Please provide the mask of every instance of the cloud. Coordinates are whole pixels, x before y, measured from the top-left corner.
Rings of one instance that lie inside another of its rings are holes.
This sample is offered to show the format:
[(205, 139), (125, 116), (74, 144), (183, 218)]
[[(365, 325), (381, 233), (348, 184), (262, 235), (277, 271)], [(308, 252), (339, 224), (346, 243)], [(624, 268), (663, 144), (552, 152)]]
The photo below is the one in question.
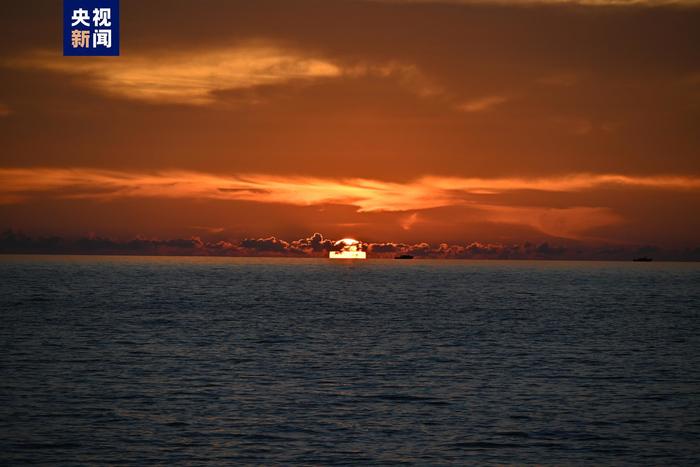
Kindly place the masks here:
[(430, 97), (439, 95), (444, 93), (445, 91), (442, 87), (435, 83), (422, 71), (415, 64), (408, 64), (397, 61), (388, 61), (390, 62), (375, 64), (361, 62), (343, 67), (343, 72), (346, 76), (358, 78), (359, 77), (370, 76), (395, 79), (401, 87), (421, 97)]
[(401, 228), (404, 230), (411, 230), (412, 227), (418, 222), (419, 218), (419, 216), (417, 212), (415, 212), (401, 219), (400, 222)]
[[(640, 176), (605, 174), (587, 174), (534, 178), (459, 178), (430, 176), (402, 183), (365, 179), (339, 179), (253, 174), (224, 176), (197, 172), (173, 171), (146, 173), (89, 169), (63, 169), (41, 168), (32, 169), (0, 168), (0, 199), (7, 204), (18, 204), (39, 198), (107, 201), (126, 198), (203, 199), (270, 203), (300, 206), (342, 205), (353, 206), (360, 212), (412, 212), (398, 220), (403, 230), (411, 230), (420, 218), (416, 211), (455, 206), (465, 207), (473, 211), (480, 222), (484, 222), (525, 226), (554, 237), (577, 239), (589, 238), (589, 232), (604, 226), (618, 224), (624, 220), (610, 208), (598, 206), (572, 205), (561, 206), (556, 197), (548, 196), (548, 205), (520, 206), (497, 196), (520, 191), (555, 193), (571, 193), (614, 188), (618, 190), (655, 190), (700, 191), (700, 178), (685, 176)], [(288, 246), (273, 238), (252, 240), (246, 247), (274, 251), (286, 250)], [(328, 249), (322, 237), (312, 237), (291, 246), (300, 251)]]
[(370, 243), (367, 248), (368, 252), (380, 255), (386, 253), (400, 253), (407, 252), (410, 247), (409, 245), (401, 243), (396, 243), (389, 242), (385, 243)]
[[(92, 234), (88, 236), (75, 239), (54, 236), (42, 237), (32, 237), (21, 232), (7, 230), (0, 233), (0, 253), (89, 254), (146, 255), (171, 256), (243, 256), (308, 257), (325, 258), (335, 241), (324, 238), (319, 232), (298, 240), (286, 241), (273, 236), (262, 238), (247, 238), (240, 240), (221, 240), (210, 242), (197, 237), (166, 239), (150, 239), (139, 237), (126, 240), (117, 240)], [(460, 244), (441, 243), (437, 245), (421, 242), (412, 244), (384, 242), (363, 244), (369, 258), (391, 258), (397, 254), (409, 254), (420, 259), (574, 259), (628, 260), (640, 256), (652, 256), (657, 259), (692, 261), (700, 260), (700, 248), (672, 249), (663, 249), (653, 245), (563, 244), (554, 244), (550, 242), (535, 243), (527, 242), (514, 244), (471, 242)]]
[(23, 233), (9, 229), (0, 233), (0, 253), (41, 253), (102, 254), (155, 255), (241, 256), (326, 256), (336, 242), (324, 238), (322, 234), (315, 233), (308, 237), (289, 242), (273, 236), (262, 238), (246, 238), (239, 240), (220, 240), (211, 242), (202, 240), (198, 235), (188, 238), (163, 239), (138, 237), (127, 240), (117, 240), (93, 234), (75, 239), (64, 238), (55, 236), (43, 237), (31, 237)]
[(253, 239), (247, 238), (242, 240), (240, 244), (241, 247), (252, 251), (265, 252), (290, 252), (290, 244), (273, 236), (266, 238), (261, 238)]
[(194, 226), (189, 226), (189, 228), (200, 231), (203, 231), (212, 234), (216, 234), (221, 233), (225, 231), (225, 227), (218, 227), (202, 226), (192, 225)]
[(420, 97), (428, 97), (440, 94), (444, 91), (429, 79), (416, 65), (390, 61), (380, 63), (358, 62), (343, 64), (310, 52), (264, 43), (251, 43), (234, 47), (200, 50), (189, 50), (159, 55), (151, 54), (133, 54), (123, 56), (116, 60), (91, 57), (87, 60), (73, 59), (69, 60), (48, 51), (39, 51), (25, 57), (6, 60), (3, 65), (14, 68), (46, 70), (70, 75), (107, 95), (155, 103), (168, 103), (192, 105), (206, 105), (216, 102), (218, 92), (255, 88), (260, 86), (281, 85), (293, 82), (310, 82), (341, 77), (358, 78), (369, 76), (395, 80), (399, 86)]
[(0, 253), (45, 253), (98, 254), (137, 254), (160, 255), (187, 255), (200, 254), (204, 251), (205, 243), (198, 237), (192, 237), (188, 239), (179, 238), (162, 240), (158, 239), (146, 239), (138, 237), (125, 241), (120, 241), (92, 234), (78, 239), (69, 239), (56, 236), (40, 237), (31, 237), (21, 232), (6, 230), (0, 234)]
[(444, 189), (464, 190), (477, 193), (481, 191), (496, 193), (505, 191), (530, 190), (553, 192), (575, 192), (604, 187), (615, 187), (679, 190), (700, 190), (700, 177), (688, 176), (646, 175), (598, 174), (578, 173), (560, 176), (521, 178), (494, 178), (490, 179), (478, 178), (469, 178), (427, 177), (423, 179), (424, 183)]
[(301, 251), (308, 253), (315, 252), (326, 252), (334, 249), (334, 240), (325, 239), (321, 233), (316, 232), (309, 237), (301, 239), (291, 242), (290, 246), (295, 249)]
[(589, 239), (585, 234), (593, 229), (622, 222), (623, 218), (610, 209), (602, 207), (580, 207), (558, 208), (536, 207), (519, 207), (490, 205), (479, 207), (484, 213), (484, 221), (489, 222), (525, 225), (551, 236), (563, 238), (584, 240)]
[(241, 241), (234, 247), (238, 249), (237, 254), (244, 253), (249, 255), (253, 255), (269, 253), (297, 256), (317, 256), (326, 254), (334, 248), (334, 241), (324, 238), (322, 234), (317, 232), (308, 237), (289, 242), (277, 238), (273, 236), (265, 238), (246, 238)]
[(691, 176), (633, 175), (609, 174), (575, 174), (560, 176), (521, 178), (469, 178), (429, 176), (402, 183), (367, 179), (340, 179), (256, 174), (228, 176), (186, 171), (163, 171), (150, 173), (80, 168), (71, 169), (53, 168), (0, 168), (0, 199), (23, 200), (39, 196), (48, 196), (71, 199), (164, 198), (191, 198), (246, 201), (306, 206), (328, 204), (354, 205), (361, 212), (386, 211), (409, 211), (474, 203), (473, 195), (494, 194), (528, 190), (546, 192), (578, 192), (610, 187), (622, 189), (700, 190), (700, 178)]
[(573, 174), (565, 176), (530, 178), (468, 178), (428, 176), (412, 181), (402, 183), (365, 179), (339, 179), (255, 174), (227, 176), (185, 171), (165, 171), (149, 173), (78, 168), (74, 169), (39, 168), (1, 168), (0, 173), (0, 197), (9, 200), (20, 200), (43, 195), (76, 199), (110, 199), (131, 197), (156, 198), (196, 198), (290, 204), (303, 206), (327, 204), (342, 204), (356, 206), (360, 212), (385, 211), (406, 211), (464, 204), (468, 195), (495, 194), (523, 190), (550, 192), (577, 192), (606, 187), (673, 190), (700, 190), (700, 178), (688, 176), (637, 176), (614, 174)]
[(107, 94), (144, 101), (200, 105), (214, 102), (214, 93), (218, 91), (251, 88), (256, 86), (280, 84), (292, 81), (301, 81), (336, 77), (342, 75), (342, 70), (335, 64), (306, 52), (289, 50), (275, 46), (260, 44), (241, 46), (215, 50), (193, 51), (159, 55), (125, 55), (116, 60), (91, 58), (87, 60), (73, 59), (69, 60), (48, 52), (38, 52), (28, 57), (11, 60), (5, 64), (14, 67), (39, 69), (75, 75), (85, 80), (92, 86)]
[(503, 96), (486, 96), (476, 99), (467, 101), (457, 105), (457, 109), (464, 112), (471, 113), (486, 111), (504, 103), (509, 99)]

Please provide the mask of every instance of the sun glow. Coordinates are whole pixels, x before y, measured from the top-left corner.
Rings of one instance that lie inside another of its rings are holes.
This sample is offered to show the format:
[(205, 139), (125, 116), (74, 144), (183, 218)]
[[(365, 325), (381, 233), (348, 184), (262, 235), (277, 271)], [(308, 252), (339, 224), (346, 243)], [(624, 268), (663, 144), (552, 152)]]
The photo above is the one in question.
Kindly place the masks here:
[(343, 238), (334, 244), (335, 248), (340, 247), (340, 250), (330, 251), (329, 256), (330, 259), (366, 259), (366, 252), (361, 250), (362, 246), (360, 242), (351, 238)]

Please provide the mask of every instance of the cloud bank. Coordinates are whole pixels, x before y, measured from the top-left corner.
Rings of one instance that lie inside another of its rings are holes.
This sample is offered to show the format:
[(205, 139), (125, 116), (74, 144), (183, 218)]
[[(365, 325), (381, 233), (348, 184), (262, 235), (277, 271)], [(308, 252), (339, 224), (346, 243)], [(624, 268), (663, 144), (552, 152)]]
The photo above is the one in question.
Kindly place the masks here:
[[(229, 176), (185, 171), (166, 171), (150, 173), (85, 169), (63, 169), (41, 168), (32, 169), (0, 168), (0, 204), (15, 205), (42, 199), (85, 200), (104, 202), (126, 199), (210, 200), (298, 206), (351, 206), (359, 213), (407, 213), (399, 219), (400, 227), (407, 232), (425, 221), (416, 211), (455, 207), (470, 210), (472, 218), (482, 222), (526, 227), (552, 237), (585, 240), (599, 239), (589, 233), (596, 229), (621, 223), (626, 220), (610, 206), (581, 204), (565, 198), (567, 194), (590, 192), (597, 190), (637, 190), (676, 191), (697, 193), (700, 189), (700, 178), (688, 176), (637, 176), (614, 174), (575, 174), (535, 178), (468, 178), (428, 176), (405, 182), (393, 182), (369, 179), (344, 179), (254, 174)], [(547, 200), (525, 204), (516, 201), (521, 194), (547, 194)], [(271, 249), (280, 247), (271, 243)]]
[(700, 191), (700, 178), (692, 176), (660, 176), (608, 174), (573, 174), (562, 176), (523, 178), (473, 178), (428, 176), (402, 183), (360, 178), (344, 179), (254, 174), (229, 176), (185, 171), (163, 171), (147, 173), (92, 169), (16, 168), (2, 168), (0, 172), (0, 200), (6, 204), (19, 203), (35, 197), (48, 196), (71, 199), (96, 199), (107, 200), (127, 197), (208, 199), (246, 201), (304, 206), (331, 204), (353, 205), (360, 212), (393, 211), (409, 211), (475, 203), (475, 196), (504, 194), (509, 192), (528, 191), (555, 193), (580, 192), (609, 187), (627, 189)]
[[(32, 237), (17, 231), (7, 230), (0, 234), (0, 254), (25, 253), (54, 254), (95, 254), (118, 255), (182, 256), (275, 257), (317, 258), (327, 257), (335, 242), (318, 233), (297, 240), (287, 241), (274, 237), (208, 241), (196, 236), (189, 238), (159, 239), (138, 237), (130, 240), (118, 240), (92, 235), (75, 239), (69, 239), (56, 236), (42, 237)], [(377, 259), (390, 258), (400, 254), (409, 254), (418, 259), (466, 259), (481, 260), (490, 259), (513, 260), (535, 259), (548, 260), (630, 260), (639, 256), (652, 256), (660, 260), (700, 261), (700, 247), (673, 250), (660, 248), (652, 245), (603, 245), (593, 246), (574, 243), (562, 244), (525, 242), (512, 244), (472, 242), (461, 244), (431, 244), (424, 242), (412, 244), (388, 242), (363, 243), (363, 249), (368, 252), (368, 257)]]

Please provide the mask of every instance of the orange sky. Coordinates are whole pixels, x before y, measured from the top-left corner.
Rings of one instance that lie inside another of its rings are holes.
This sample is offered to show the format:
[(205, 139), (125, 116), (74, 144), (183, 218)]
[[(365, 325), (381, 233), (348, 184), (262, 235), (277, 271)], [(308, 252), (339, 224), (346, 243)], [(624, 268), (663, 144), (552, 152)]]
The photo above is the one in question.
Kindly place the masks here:
[(0, 43), (0, 231), (9, 228), (37, 235), (172, 238), (200, 237), (212, 241), (275, 236), (292, 240), (321, 231), (327, 238), (357, 237), (366, 241), (469, 245), (474, 242), (506, 244), (656, 245), (667, 249), (700, 247), (700, 13), (698, 2), (546, 1), (529, 3), (505, 1), (153, 1), (121, 0), (121, 57), (62, 57), (61, 2), (14, 2), (1, 6), (0, 27), (11, 40)]

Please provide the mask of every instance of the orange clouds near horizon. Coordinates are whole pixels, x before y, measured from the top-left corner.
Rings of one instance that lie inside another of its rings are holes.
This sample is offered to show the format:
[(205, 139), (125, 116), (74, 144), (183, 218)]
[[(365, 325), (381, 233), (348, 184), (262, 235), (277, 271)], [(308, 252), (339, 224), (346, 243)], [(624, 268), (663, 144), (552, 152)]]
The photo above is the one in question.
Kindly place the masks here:
[[(22, 204), (38, 198), (46, 198), (108, 202), (126, 198), (138, 198), (231, 201), (302, 206), (344, 205), (353, 207), (358, 213), (409, 212), (399, 223), (403, 230), (410, 230), (419, 220), (417, 211), (463, 206), (477, 212), (477, 218), (484, 222), (525, 226), (554, 237), (585, 240), (589, 230), (624, 222), (624, 217), (607, 206), (591, 206), (575, 204), (563, 204), (556, 199), (557, 194), (586, 193), (598, 190), (700, 192), (700, 178), (681, 176), (640, 176), (605, 174), (574, 174), (544, 178), (466, 178), (429, 176), (402, 183), (365, 179), (338, 179), (256, 174), (222, 175), (181, 171), (167, 171), (148, 173), (80, 168), (70, 169), (38, 168), (0, 168), (0, 201), (5, 204)], [(514, 192), (548, 193), (551, 199), (548, 205), (529, 205), (513, 204), (499, 197)]]
[(20, 203), (24, 198), (49, 194), (60, 197), (110, 200), (121, 197), (194, 198), (248, 201), (299, 205), (344, 204), (357, 207), (359, 212), (386, 211), (408, 211), (463, 204), (468, 202), (467, 195), (494, 195), (513, 191), (580, 192), (609, 187), (680, 191), (700, 191), (700, 177), (661, 175), (656, 176), (607, 174), (575, 174), (527, 179), (521, 178), (469, 178), (426, 176), (416, 180), (403, 183), (366, 179), (341, 179), (255, 174), (245, 174), (228, 176), (194, 172), (172, 170), (150, 173), (82, 168), (63, 169), (49, 168), (0, 168), (0, 196), (8, 203)]

